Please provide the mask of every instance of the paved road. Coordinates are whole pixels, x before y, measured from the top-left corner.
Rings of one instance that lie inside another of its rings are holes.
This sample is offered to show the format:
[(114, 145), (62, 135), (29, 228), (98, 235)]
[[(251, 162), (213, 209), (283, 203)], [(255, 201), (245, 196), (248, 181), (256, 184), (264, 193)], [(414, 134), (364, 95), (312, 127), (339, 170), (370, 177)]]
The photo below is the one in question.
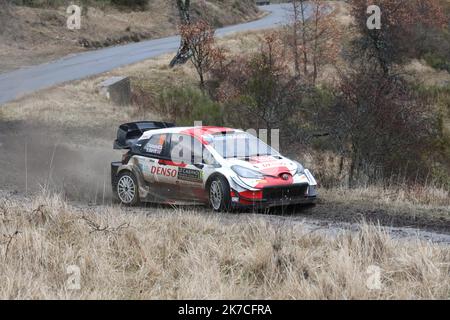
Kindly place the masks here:
[[(118, 67), (134, 63), (163, 54), (174, 52), (178, 49), (180, 39), (177, 35), (170, 37), (140, 42), (72, 55), (66, 57), (53, 62), (30, 67), (2, 74), (0, 74), (0, 105), (18, 98), (29, 93), (69, 81), (76, 80), (109, 71)], [(217, 30), (217, 36), (223, 36), (236, 32), (251, 30), (260, 30), (270, 28), (284, 23), (288, 20), (290, 6), (286, 4), (282, 5), (271, 5), (260, 8), (271, 13), (262, 19), (246, 23), (222, 28)]]

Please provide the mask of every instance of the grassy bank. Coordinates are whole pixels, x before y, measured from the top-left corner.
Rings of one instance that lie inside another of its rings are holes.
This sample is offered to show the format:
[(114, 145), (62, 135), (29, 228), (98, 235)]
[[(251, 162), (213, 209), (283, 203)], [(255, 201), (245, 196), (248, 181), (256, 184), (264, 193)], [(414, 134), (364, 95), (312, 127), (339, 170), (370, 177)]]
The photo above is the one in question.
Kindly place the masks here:
[[(240, 218), (200, 214), (192, 211), (159, 210), (150, 208), (144, 213), (131, 213), (116, 207), (76, 208), (66, 204), (58, 197), (39, 196), (32, 199), (0, 200), (0, 260), (0, 297), (4, 299), (18, 298), (47, 299), (56, 298), (143, 299), (176, 298), (197, 299), (219, 298), (326, 299), (437, 298), (448, 299), (450, 290), (450, 250), (448, 246), (440, 246), (418, 241), (394, 241), (380, 229), (366, 225), (353, 235), (343, 233), (332, 237), (308, 231), (299, 225), (274, 224), (257, 217)], [(80, 290), (69, 290), (67, 268), (74, 265), (80, 267)], [(381, 268), (381, 286), (375, 289), (370, 288), (370, 265)]]

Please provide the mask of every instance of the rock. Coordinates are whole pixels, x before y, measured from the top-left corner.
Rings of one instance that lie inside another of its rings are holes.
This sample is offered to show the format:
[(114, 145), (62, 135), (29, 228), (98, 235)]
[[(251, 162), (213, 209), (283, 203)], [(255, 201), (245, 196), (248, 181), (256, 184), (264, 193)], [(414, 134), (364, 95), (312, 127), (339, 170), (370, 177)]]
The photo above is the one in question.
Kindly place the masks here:
[(128, 77), (112, 77), (102, 82), (99, 86), (99, 93), (105, 96), (114, 103), (118, 105), (129, 105), (131, 98), (131, 90), (130, 81)]

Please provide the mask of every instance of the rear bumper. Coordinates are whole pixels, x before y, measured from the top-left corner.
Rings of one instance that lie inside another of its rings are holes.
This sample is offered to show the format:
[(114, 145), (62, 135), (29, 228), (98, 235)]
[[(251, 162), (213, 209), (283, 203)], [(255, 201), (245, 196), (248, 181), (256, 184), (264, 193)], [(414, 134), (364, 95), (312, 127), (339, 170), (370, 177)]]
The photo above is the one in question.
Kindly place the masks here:
[(121, 162), (115, 162), (111, 163), (111, 184), (114, 190), (115, 186), (116, 187), (118, 180), (118, 171), (122, 164)]

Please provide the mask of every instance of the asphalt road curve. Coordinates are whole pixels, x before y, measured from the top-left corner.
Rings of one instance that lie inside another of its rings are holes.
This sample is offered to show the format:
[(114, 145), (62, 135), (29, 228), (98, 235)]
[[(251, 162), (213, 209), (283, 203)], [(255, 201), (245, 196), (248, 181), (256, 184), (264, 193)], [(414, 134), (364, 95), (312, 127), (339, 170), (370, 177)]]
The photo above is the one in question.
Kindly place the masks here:
[[(171, 52), (176, 52), (180, 40), (178, 35), (169, 37), (151, 40), (71, 55), (52, 62), (16, 70), (11, 72), (0, 74), (0, 105), (19, 98), (23, 95), (69, 81), (77, 80), (109, 71), (113, 69)], [(261, 9), (270, 12), (264, 18), (250, 22), (221, 28), (216, 31), (217, 36), (224, 36), (237, 32), (246, 31), (261, 30), (278, 26), (287, 22), (289, 18), (290, 4), (261, 6)], [(308, 16), (311, 11), (308, 7)]]

